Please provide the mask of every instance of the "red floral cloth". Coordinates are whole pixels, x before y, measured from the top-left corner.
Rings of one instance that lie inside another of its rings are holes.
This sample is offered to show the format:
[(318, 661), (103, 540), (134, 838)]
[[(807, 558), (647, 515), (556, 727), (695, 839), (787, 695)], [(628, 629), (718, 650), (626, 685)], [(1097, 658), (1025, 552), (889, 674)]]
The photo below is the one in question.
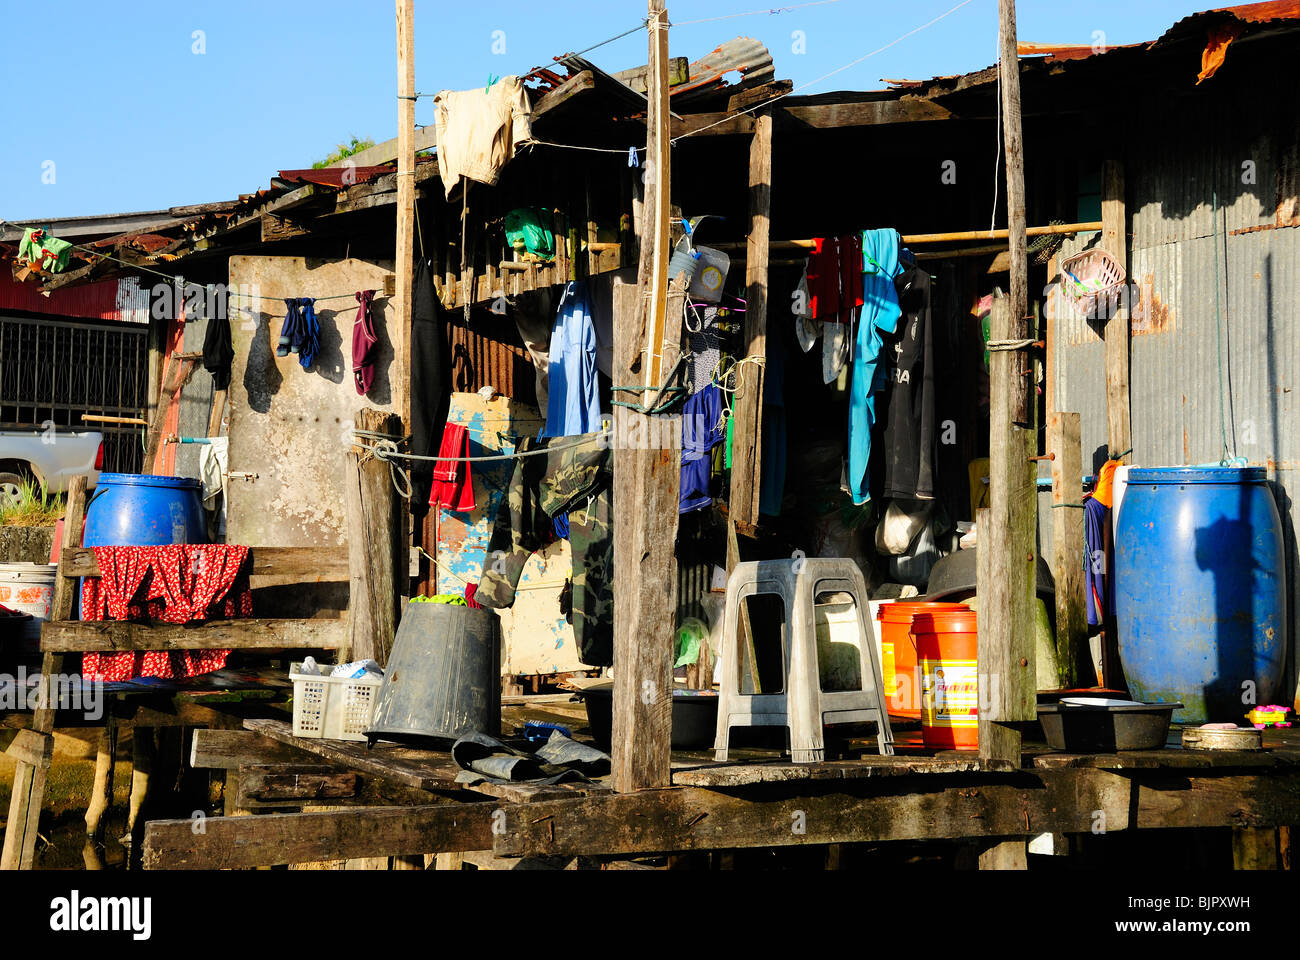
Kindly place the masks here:
[[(92, 547), (102, 576), (83, 579), (81, 619), (91, 621), (110, 619), (155, 620), (178, 624), (218, 617), (251, 617), (252, 603), (246, 564), (249, 548), (239, 545), (168, 545), (143, 547)], [(83, 676), (110, 682), (142, 677), (170, 679), (193, 676), (224, 668), (230, 650), (136, 651), (106, 654), (83, 653)]]

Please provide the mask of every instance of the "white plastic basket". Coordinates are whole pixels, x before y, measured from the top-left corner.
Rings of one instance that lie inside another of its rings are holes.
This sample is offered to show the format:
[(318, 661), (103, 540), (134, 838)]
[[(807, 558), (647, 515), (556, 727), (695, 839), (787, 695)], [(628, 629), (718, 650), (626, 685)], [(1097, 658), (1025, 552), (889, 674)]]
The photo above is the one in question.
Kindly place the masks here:
[(382, 678), (369, 675), (357, 678), (329, 677), (300, 672), (302, 663), (291, 663), (290, 676), (294, 686), (293, 705), (293, 735), (297, 737), (360, 741), (366, 741), (365, 732), (369, 727)]

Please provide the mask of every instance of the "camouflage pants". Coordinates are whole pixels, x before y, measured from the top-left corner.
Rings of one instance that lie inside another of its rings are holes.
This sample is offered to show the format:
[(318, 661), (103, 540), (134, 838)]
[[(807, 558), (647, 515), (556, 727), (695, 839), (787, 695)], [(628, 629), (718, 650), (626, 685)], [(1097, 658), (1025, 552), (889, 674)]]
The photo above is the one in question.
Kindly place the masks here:
[(521, 451), (549, 443), (558, 448), (545, 455), (520, 459), (497, 515), (476, 599), (486, 607), (499, 608), (512, 606), (522, 570), (530, 555), (552, 540), (552, 517), (567, 513), (573, 567), (571, 613), (579, 660), (590, 666), (611, 666), (613, 645), (612, 540), (611, 502), (612, 462), (609, 449), (599, 441), (599, 434), (588, 434), (586, 443), (576, 436), (521, 443)]

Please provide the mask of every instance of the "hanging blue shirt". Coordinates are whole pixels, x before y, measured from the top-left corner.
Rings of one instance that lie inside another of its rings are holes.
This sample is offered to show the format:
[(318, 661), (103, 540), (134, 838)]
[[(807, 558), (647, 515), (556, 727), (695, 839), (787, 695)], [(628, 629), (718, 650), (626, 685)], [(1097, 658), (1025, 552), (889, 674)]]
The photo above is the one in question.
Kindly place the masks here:
[(601, 421), (597, 377), (597, 349), (595, 325), (584, 281), (574, 281), (567, 284), (559, 306), (550, 342), (549, 355), (549, 389), (547, 422), (540, 436), (547, 437), (569, 436), (590, 433), (601, 429)]
[(848, 480), (853, 502), (860, 505), (870, 501), (868, 468), (872, 429), (875, 422), (875, 397), (885, 386), (885, 367), (880, 362), (883, 343), (882, 335), (895, 332), (901, 310), (893, 280), (901, 270), (899, 259), (900, 234), (894, 229), (864, 230), (862, 237), (863, 259), (863, 301), (855, 343), (851, 381), (848, 435)]
[[(557, 437), (579, 435), (601, 430), (601, 422), (597, 375), (597, 344), (595, 324), (584, 281), (572, 281), (567, 284), (558, 308), (549, 348), (547, 421), (538, 437)], [(568, 512), (553, 517), (553, 528), (557, 537), (567, 539), (569, 535)]]

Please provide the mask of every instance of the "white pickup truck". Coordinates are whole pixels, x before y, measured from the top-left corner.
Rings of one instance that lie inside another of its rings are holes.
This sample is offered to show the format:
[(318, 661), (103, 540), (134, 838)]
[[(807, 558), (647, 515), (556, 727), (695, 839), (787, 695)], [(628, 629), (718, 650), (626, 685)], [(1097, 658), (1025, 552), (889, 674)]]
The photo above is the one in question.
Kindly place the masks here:
[(17, 498), (24, 483), (35, 481), (50, 494), (65, 491), (72, 477), (79, 474), (86, 474), (88, 487), (96, 486), (103, 459), (103, 435), (97, 432), (64, 432), (34, 430), (30, 431), (0, 431), (0, 502)]

